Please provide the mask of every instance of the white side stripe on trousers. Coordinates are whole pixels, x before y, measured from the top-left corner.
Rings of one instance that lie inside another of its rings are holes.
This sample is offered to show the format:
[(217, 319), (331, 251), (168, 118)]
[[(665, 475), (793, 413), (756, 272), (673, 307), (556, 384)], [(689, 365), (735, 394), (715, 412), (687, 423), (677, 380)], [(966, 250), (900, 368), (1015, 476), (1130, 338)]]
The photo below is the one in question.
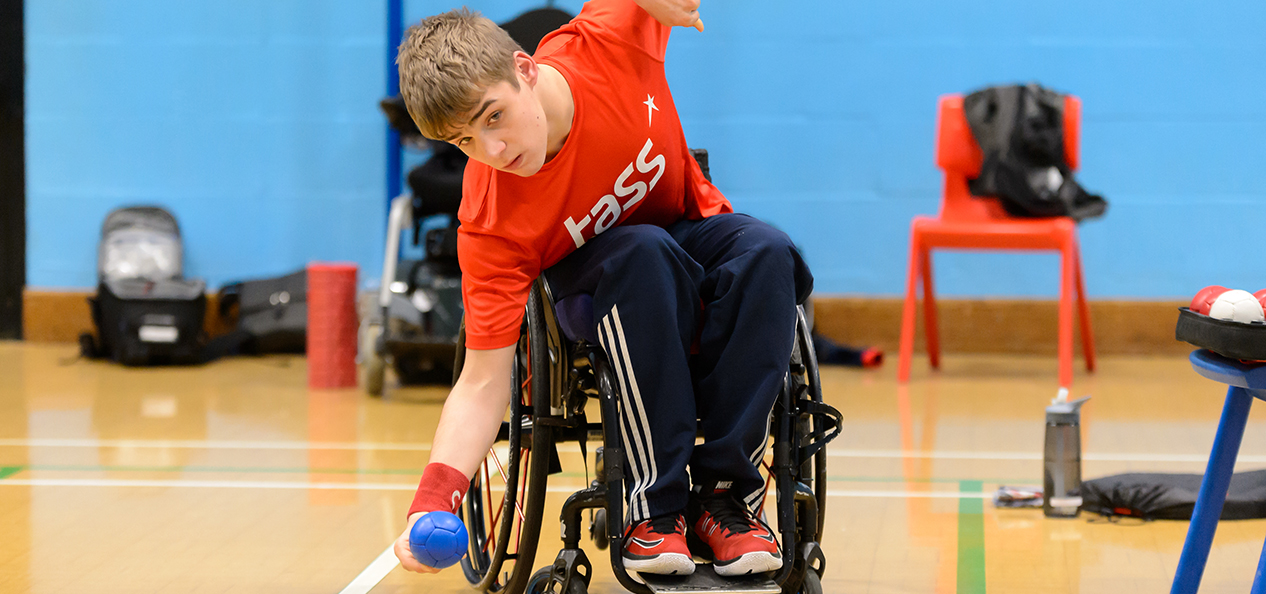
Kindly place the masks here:
[(635, 520), (648, 519), (649, 507), (644, 493), (658, 479), (658, 471), (654, 456), (654, 444), (637, 380), (628, 351), (625, 335), (617, 306), (613, 306), (610, 314), (602, 320), (604, 347), (612, 361), (618, 377), (621, 389), (626, 433), (632, 434), (632, 441), (626, 434), (623, 441), (633, 463), (629, 466), (634, 470), (635, 481), (630, 493), (629, 504), (631, 516)]
[[(633, 448), (634, 441), (640, 443), (640, 436), (634, 433), (627, 423), (629, 406), (628, 397), (629, 390), (623, 384), (623, 376), (616, 351), (610, 346), (614, 341), (611, 335), (609, 323), (610, 317), (606, 316), (599, 324), (599, 337), (603, 347), (611, 361), (613, 369), (617, 371), (617, 386), (621, 395), (621, 406), (622, 416), (620, 430), (622, 443), (633, 479), (629, 489), (630, 494), (634, 492), (642, 485), (644, 477), (648, 474), (638, 454), (639, 448)], [(631, 499), (628, 503), (628, 513), (631, 518), (639, 517), (643, 513), (635, 500)]]
[[(759, 467), (765, 455), (769, 439), (773, 413), (771, 409), (769, 416), (766, 419), (764, 434), (757, 448), (749, 458), (754, 467)], [(763, 499), (766, 490), (764, 482), (761, 486), (744, 498), (744, 502), (748, 508), (754, 511)]]
[(649, 468), (649, 473), (636, 495), (643, 508), (643, 515), (640, 519), (646, 519), (650, 517), (645, 491), (657, 482), (658, 472), (655, 456), (655, 448), (644, 403), (640, 393), (640, 387), (631, 360), (618, 308), (613, 306), (611, 314), (613, 319), (615, 333), (625, 373), (625, 383), (629, 389), (629, 396), (633, 406), (632, 414), (628, 420), (635, 430), (640, 428), (644, 437), (644, 450), (640, 452)]

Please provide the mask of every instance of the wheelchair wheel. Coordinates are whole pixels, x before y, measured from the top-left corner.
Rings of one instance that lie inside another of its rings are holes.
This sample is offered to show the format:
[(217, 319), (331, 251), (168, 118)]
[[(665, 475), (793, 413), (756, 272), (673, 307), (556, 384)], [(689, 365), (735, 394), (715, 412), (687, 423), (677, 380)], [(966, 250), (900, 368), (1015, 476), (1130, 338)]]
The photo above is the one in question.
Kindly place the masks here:
[[(544, 313), (538, 292), (534, 289), (530, 295), (523, 329), (515, 355), (509, 411), (496, 441), (473, 479), (461, 512), (470, 537), (468, 553), (461, 563), (467, 579), (476, 589), (487, 592), (521, 593), (528, 584), (537, 548), (553, 442), (551, 428), (535, 423), (535, 419), (549, 415), (549, 355), (545, 345)], [(459, 335), (453, 378), (459, 377), (464, 361), (464, 323)]]
[[(793, 354), (791, 380), (792, 388), (800, 398), (806, 398), (818, 403), (823, 402), (819, 371), (809, 326), (806, 321), (803, 308), (797, 307), (797, 338)], [(801, 469), (801, 480), (813, 490), (817, 503), (817, 531), (818, 539), (823, 533), (826, 514), (827, 490), (827, 452), (824, 446), (809, 460), (803, 461)], [(802, 439), (818, 428), (812, 426), (811, 421), (807, 420), (796, 429)]]

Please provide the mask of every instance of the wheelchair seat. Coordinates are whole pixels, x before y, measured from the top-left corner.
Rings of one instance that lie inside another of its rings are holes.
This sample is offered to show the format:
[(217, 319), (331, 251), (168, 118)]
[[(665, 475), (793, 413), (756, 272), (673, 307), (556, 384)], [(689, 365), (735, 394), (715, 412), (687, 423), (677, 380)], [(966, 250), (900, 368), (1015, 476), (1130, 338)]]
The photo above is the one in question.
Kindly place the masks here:
[(575, 342), (582, 340), (595, 344), (599, 343), (594, 323), (593, 300), (591, 295), (582, 293), (558, 300), (555, 304), (555, 311), (558, 318), (558, 322), (564, 336), (568, 341)]

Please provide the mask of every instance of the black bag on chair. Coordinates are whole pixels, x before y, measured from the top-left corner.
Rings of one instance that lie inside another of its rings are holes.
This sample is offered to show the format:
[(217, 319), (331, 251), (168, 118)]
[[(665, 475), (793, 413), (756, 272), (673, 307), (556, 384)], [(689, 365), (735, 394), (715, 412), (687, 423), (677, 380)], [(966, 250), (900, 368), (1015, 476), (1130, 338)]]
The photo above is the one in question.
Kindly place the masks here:
[(304, 353), (306, 346), (306, 330), (307, 314), (306, 293), (307, 289), (306, 270), (301, 270), (285, 276), (239, 282), (224, 286), (218, 294), (219, 312), (222, 318), (232, 317), (232, 310), (236, 305), (237, 313), (236, 329), (227, 339), (232, 345), (224, 345), (225, 340), (217, 339), (213, 350), (251, 354), (278, 353)]
[(1075, 181), (1064, 152), (1065, 132), (1063, 122), (1065, 96), (1035, 84), (991, 87), (972, 93), (964, 98), (964, 111), (974, 138), (982, 151), (984, 160), (978, 177), (968, 181), (972, 195), (983, 197), (997, 197), (1006, 211), (1013, 216), (1026, 217), (1068, 216), (1078, 221), (1103, 215), (1108, 204), (1101, 196), (1089, 194)]

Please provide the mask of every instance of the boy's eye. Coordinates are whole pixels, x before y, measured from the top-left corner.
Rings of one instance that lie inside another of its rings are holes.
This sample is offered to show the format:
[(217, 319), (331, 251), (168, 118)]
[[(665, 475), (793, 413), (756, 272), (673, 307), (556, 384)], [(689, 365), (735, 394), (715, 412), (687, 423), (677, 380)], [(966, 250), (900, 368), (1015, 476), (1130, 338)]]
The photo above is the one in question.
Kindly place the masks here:
[(499, 120), (501, 115), (501, 111), (495, 111), (490, 115), (488, 120), (489, 124), (493, 123)]
[(469, 137), (466, 137), (459, 139), (456, 143), (457, 146), (460, 147), (467, 145), (470, 139)]

